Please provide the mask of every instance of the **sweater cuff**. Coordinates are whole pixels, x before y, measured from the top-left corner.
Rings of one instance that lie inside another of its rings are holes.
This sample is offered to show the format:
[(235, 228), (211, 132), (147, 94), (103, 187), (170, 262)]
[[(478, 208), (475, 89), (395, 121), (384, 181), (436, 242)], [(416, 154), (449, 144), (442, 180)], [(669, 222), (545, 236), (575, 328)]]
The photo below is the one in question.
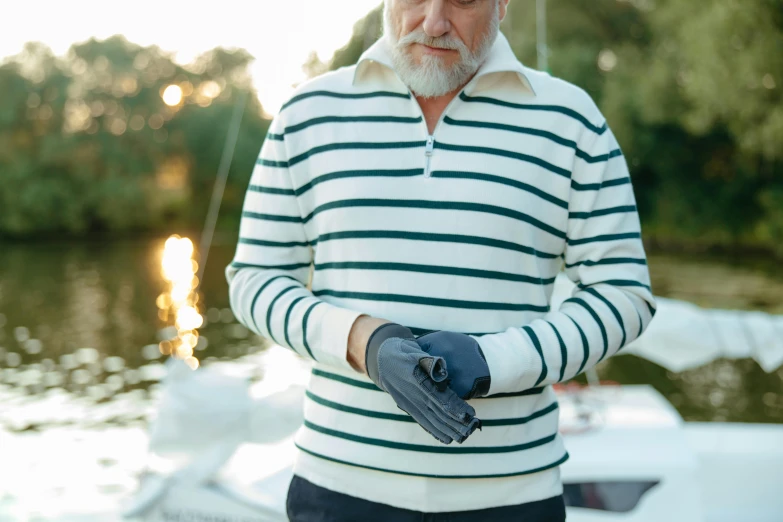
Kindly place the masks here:
[(531, 346), (524, 350), (516, 332), (506, 332), (498, 334), (491, 334), (473, 338), (479, 343), (487, 363), (491, 379), (488, 395), (517, 392), (534, 386), (536, 369), (541, 367), (538, 357), (532, 357), (534, 350)]
[(349, 370), (355, 371), (347, 360), (348, 338), (353, 325), (357, 318), (363, 313), (327, 304), (328, 309), (321, 318), (321, 328), (320, 349), (315, 358), (321, 363)]

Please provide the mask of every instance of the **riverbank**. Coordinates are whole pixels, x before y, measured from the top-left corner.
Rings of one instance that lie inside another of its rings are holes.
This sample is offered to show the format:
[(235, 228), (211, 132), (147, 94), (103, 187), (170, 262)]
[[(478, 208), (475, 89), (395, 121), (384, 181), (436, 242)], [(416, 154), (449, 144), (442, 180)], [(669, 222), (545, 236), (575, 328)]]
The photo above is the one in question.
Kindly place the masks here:
[[(759, 266), (778, 266), (783, 260), (783, 251), (778, 244), (747, 241), (718, 241), (713, 238), (657, 235), (645, 232), (644, 245), (648, 254), (665, 255), (698, 256), (704, 259), (714, 259), (724, 262), (734, 263), (748, 261)], [(197, 227), (168, 226), (160, 229), (148, 230), (133, 230), (109, 232), (94, 232), (79, 236), (65, 236), (59, 233), (16, 236), (0, 235), (0, 244), (15, 245), (56, 244), (82, 244), (133, 241), (147, 241), (176, 234), (185, 237), (190, 237), (196, 243), (202, 234), (202, 229)], [(212, 245), (236, 245), (239, 225), (237, 222), (229, 226), (224, 225), (215, 230)]]

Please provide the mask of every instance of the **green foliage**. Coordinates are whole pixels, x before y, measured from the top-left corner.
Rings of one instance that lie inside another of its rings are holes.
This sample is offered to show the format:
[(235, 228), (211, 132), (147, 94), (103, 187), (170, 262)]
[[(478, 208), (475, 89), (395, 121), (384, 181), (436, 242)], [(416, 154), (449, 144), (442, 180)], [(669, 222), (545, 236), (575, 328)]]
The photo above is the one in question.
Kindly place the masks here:
[(348, 43), (342, 48), (335, 52), (330, 64), (330, 69), (335, 70), (338, 68), (355, 64), (363, 52), (368, 48), (382, 35), (383, 23), (383, 5), (382, 3), (354, 25), (354, 31)]
[[(0, 235), (20, 236), (151, 230), (176, 226), (198, 227), (203, 221), (238, 92), (250, 91), (247, 67), (252, 58), (244, 51), (212, 50), (184, 69), (156, 47), (139, 47), (117, 36), (101, 41), (93, 40), (73, 46), (65, 58), (56, 58), (46, 46), (29, 43), (22, 54), (0, 65), (0, 90), (5, 94), (0, 103)], [(243, 194), (268, 125), (255, 96), (251, 92), (227, 188), (227, 215), (237, 214)], [(183, 95), (182, 102), (168, 107), (160, 96), (169, 85), (179, 85)]]
[[(734, 0), (706, 0), (695, 2), (680, 0), (549, 0), (547, 18), (550, 73), (583, 87), (598, 103), (621, 144), (632, 173), (646, 238), (654, 242), (682, 246), (763, 246), (783, 253), (783, 59), (783, 0), (738, 1)], [(536, 67), (536, 1), (513, 0), (502, 28), (518, 57), (529, 66)], [(357, 24), (349, 44), (334, 55), (332, 69), (355, 62), (377, 38), (382, 13), (379, 7)]]

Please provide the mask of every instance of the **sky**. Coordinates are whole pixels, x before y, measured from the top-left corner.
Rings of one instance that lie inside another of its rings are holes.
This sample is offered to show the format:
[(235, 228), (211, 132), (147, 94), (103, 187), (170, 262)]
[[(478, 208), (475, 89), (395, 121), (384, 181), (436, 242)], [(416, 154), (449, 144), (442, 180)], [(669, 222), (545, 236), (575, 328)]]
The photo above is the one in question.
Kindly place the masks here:
[(115, 0), (40, 0), (36, 2), (1, 0), (2, 12), (0, 19), (0, 59), (20, 53), (26, 41), (39, 41), (45, 43), (58, 55), (64, 55), (72, 44), (94, 37), (102, 39), (121, 33), (130, 41), (143, 46), (156, 44), (163, 50), (176, 53), (176, 61), (186, 63), (199, 54), (218, 46), (246, 48), (256, 59), (250, 71), (266, 113), (275, 114), (290, 95), (292, 85), (306, 78), (301, 67), (311, 51), (316, 51), (320, 59), (325, 61), (349, 40), (353, 25), (373, 8), (380, 4), (380, 0), (220, 0), (211, 2), (172, 0), (139, 0), (119, 2)]

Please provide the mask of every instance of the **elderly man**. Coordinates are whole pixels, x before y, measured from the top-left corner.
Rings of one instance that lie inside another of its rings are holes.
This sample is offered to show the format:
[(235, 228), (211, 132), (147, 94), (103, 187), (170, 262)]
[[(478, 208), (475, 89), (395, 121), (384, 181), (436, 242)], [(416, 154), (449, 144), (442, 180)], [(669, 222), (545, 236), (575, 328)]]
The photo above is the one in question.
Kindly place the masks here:
[[(305, 403), (305, 422), (295, 438), (299, 451), (288, 496), (288, 516), (295, 521), (416, 521), (425, 520), (560, 521), (565, 519), (559, 468), (568, 456), (558, 432), (558, 406), (550, 385), (568, 380), (617, 352), (646, 328), (655, 312), (631, 181), (619, 146), (593, 101), (579, 88), (521, 65), (498, 30), (509, 0), (387, 0), (384, 37), (363, 54), (358, 64), (322, 76), (301, 86), (273, 122), (247, 192), (236, 259), (227, 269), (233, 310), (245, 326), (315, 361)], [(562, 269), (578, 288), (556, 311), (549, 308), (555, 277)]]

